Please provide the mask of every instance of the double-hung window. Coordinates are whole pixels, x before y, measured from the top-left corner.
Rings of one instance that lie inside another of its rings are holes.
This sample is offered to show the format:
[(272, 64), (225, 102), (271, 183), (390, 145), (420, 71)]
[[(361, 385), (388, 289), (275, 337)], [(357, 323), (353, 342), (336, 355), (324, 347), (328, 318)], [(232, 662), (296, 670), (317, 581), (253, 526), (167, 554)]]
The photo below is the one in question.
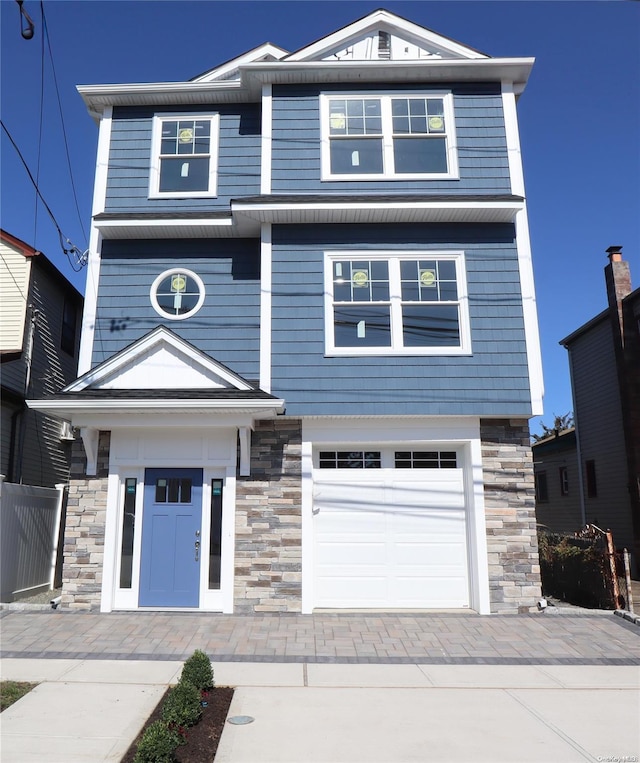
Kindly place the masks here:
[(322, 95), (321, 100), (322, 140), (323, 145), (322, 174), (324, 180), (458, 178), (455, 142), (452, 93), (424, 94), (393, 94)]
[(328, 355), (441, 354), (470, 354), (470, 340), (464, 259), (462, 253), (405, 252), (401, 253), (380, 253), (332, 252), (326, 254), (325, 311), (326, 350)]
[(153, 198), (164, 197), (204, 197), (216, 195), (218, 134), (219, 115), (215, 114), (196, 114), (192, 115), (155, 115), (153, 123), (152, 149), (149, 196)]

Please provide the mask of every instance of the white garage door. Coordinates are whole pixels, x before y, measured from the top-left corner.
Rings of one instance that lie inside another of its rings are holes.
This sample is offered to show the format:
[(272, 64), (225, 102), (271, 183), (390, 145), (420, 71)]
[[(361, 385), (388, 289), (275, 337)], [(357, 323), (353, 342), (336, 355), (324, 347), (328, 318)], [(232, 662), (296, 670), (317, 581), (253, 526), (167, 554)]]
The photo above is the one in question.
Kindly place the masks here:
[(345, 608), (468, 608), (469, 598), (465, 507), (462, 468), (449, 469), (419, 469), (331, 470), (315, 470), (314, 489), (314, 598), (316, 607)]

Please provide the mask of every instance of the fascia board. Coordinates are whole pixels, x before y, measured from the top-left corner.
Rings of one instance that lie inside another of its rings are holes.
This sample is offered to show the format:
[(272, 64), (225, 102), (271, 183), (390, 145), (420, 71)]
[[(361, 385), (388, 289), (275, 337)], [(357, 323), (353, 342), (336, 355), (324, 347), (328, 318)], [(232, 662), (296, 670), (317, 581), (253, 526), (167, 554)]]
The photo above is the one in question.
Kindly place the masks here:
[(210, 104), (260, 99), (262, 84), (302, 84), (306, 83), (411, 82), (478, 81), (492, 80), (512, 82), (518, 94), (524, 89), (534, 62), (534, 58), (477, 58), (473, 59), (430, 59), (415, 61), (297, 61), (256, 62), (240, 65), (240, 81), (204, 82), (141, 83), (95, 85), (78, 85), (77, 89), (91, 114), (98, 117), (107, 106), (128, 105), (177, 105)]
[(358, 61), (302, 61), (260, 62), (247, 64), (240, 68), (248, 86), (253, 79), (261, 84), (346, 83), (375, 82), (391, 82), (498, 81), (512, 82), (523, 89), (535, 61), (533, 57), (515, 58), (447, 59), (427, 59), (416, 61), (396, 61), (380, 60)]
[(276, 60), (280, 60), (288, 55), (290, 52), (271, 43), (265, 43), (247, 52), (232, 59), (191, 79), (190, 82), (202, 83), (207, 82), (218, 81), (228, 73), (238, 69), (240, 65), (251, 62), (265, 56), (273, 56)]
[(348, 44), (352, 39), (370, 31), (380, 28), (400, 35), (404, 33), (418, 40), (458, 55), (473, 59), (487, 57), (481, 53), (419, 25), (397, 16), (381, 9), (293, 53), (287, 57), (286, 61), (299, 61), (318, 56), (342, 44)]
[[(284, 410), (285, 401), (281, 399), (255, 400), (213, 400), (191, 399), (182, 400), (154, 398), (146, 399), (85, 401), (74, 399), (67, 400), (57, 399), (53, 400), (43, 399), (25, 400), (26, 404), (31, 409), (58, 416), (65, 419), (90, 416), (110, 416), (119, 414), (142, 413), (156, 415), (227, 413), (245, 413), (249, 415), (271, 415), (275, 416)], [(102, 424), (108, 420), (103, 418)]]
[(105, 239), (116, 238), (157, 238), (166, 237), (168, 229), (178, 238), (185, 237), (181, 234), (198, 230), (198, 237), (217, 236), (229, 237), (234, 225), (233, 219), (230, 217), (222, 219), (200, 218), (179, 219), (175, 220), (166, 219), (122, 220), (115, 219), (107, 220), (94, 219), (94, 226)]
[(214, 104), (218, 102), (239, 102), (253, 97), (259, 99), (259, 91), (250, 95), (242, 81), (227, 80), (220, 82), (181, 82), (159, 83), (133, 83), (98, 85), (78, 85), (77, 89), (91, 115), (99, 116), (106, 106), (129, 105), (150, 105), (155, 106), (189, 104)]

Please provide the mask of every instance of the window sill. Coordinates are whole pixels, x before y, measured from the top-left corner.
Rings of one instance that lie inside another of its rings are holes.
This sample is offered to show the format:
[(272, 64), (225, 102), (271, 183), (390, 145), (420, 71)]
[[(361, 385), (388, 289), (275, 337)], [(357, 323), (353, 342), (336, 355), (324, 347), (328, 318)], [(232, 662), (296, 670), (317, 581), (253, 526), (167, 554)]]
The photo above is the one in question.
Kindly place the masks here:
[(383, 356), (391, 357), (398, 356), (407, 356), (424, 357), (433, 356), (437, 357), (456, 356), (470, 356), (473, 354), (471, 350), (463, 347), (457, 348), (402, 348), (398, 349), (384, 348), (369, 348), (365, 349), (351, 348), (330, 348), (325, 350), (325, 357), (363, 357), (374, 356), (378, 357)]

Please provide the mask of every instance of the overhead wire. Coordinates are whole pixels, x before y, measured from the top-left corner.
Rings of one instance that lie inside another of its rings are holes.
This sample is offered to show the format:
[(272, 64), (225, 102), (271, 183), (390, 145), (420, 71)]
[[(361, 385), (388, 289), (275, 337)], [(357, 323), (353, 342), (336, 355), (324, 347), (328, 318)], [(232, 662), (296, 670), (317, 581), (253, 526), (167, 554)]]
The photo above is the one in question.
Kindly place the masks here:
[[(68, 258), (72, 268), (75, 272), (79, 272), (84, 265), (79, 258), (83, 258), (83, 254), (69, 239), (65, 237), (51, 209), (44, 198), (32, 173), (22, 153), (2, 119), (0, 119), (0, 125), (6, 134), (17, 153), (38, 195), (55, 226), (59, 236), (61, 248)], [(69, 255), (74, 254), (77, 258), (75, 262)], [(81, 267), (75, 267), (78, 263)], [(68, 249), (66, 244), (71, 245)]]
[(65, 148), (66, 156), (73, 196), (80, 226), (84, 237), (85, 247), (88, 243), (88, 239), (80, 211), (77, 193), (73, 176), (67, 135), (56, 72), (50, 37), (46, 20), (44, 9), (44, 5), (42, 1), (40, 3), (44, 34), (42, 38), (46, 37), (54, 84), (56, 94), (62, 129)]

